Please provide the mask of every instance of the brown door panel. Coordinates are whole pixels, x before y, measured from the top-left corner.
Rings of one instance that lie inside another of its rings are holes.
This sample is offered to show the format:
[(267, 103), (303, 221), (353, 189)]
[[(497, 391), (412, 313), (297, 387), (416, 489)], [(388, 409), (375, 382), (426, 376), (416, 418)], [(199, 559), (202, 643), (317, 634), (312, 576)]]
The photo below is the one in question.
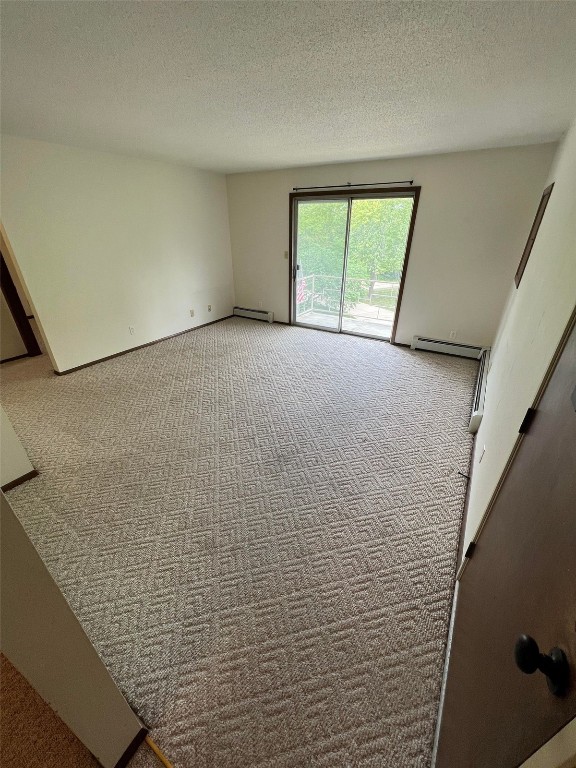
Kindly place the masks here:
[[(521, 445), (470, 562), (460, 582), (436, 764), (436, 768), (515, 768), (576, 715), (576, 413), (571, 398), (576, 382), (576, 330), (572, 332), (539, 405), (534, 420)], [(515, 667), (514, 648), (517, 638), (523, 633), (532, 635), (545, 655), (556, 645), (567, 653), (573, 679), (568, 693), (560, 699), (549, 691), (545, 677), (540, 671), (528, 676)]]

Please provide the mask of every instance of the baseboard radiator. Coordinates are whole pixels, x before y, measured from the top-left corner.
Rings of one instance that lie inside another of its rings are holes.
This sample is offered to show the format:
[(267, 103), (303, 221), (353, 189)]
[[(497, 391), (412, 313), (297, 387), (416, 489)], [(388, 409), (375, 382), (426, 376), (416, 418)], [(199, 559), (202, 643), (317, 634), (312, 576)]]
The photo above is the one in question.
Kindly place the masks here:
[(485, 396), (490, 358), (490, 348), (486, 348), (481, 351), (479, 359), (480, 364), (477, 382), (473, 401), (472, 412), (469, 424), (469, 432), (473, 434), (477, 432), (483, 417)]
[(252, 309), (240, 307), (234, 307), (233, 314), (236, 316), (265, 321), (272, 323), (274, 322), (274, 313), (269, 311)]
[(469, 433), (477, 433), (483, 416), (486, 387), (490, 357), (490, 348), (485, 348), (450, 341), (446, 341), (414, 335), (411, 348), (470, 358), (479, 360), (480, 365), (473, 402), (472, 412), (469, 424)]
[(450, 341), (446, 341), (415, 335), (411, 345), (411, 349), (423, 350), (477, 359), (479, 358), (483, 350), (481, 347), (454, 342)]

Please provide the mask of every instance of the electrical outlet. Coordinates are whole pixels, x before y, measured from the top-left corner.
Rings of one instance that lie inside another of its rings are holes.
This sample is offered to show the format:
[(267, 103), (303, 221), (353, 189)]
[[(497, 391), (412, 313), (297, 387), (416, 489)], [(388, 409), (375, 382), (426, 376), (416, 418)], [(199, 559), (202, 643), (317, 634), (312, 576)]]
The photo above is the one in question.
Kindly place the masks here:
[(455, 330), (451, 330), (449, 334), (449, 338), (452, 340), (456, 339), (457, 335), (457, 331)]
[(212, 310), (212, 305), (208, 305), (208, 312), (211, 312)]
[(190, 316), (193, 317), (194, 317), (195, 313), (194, 309), (190, 309)]
[(129, 327), (129, 331), (130, 335), (134, 335), (135, 330), (134, 327), (130, 326)]
[(263, 308), (263, 303), (264, 302), (260, 301), (258, 303), (258, 308), (261, 309)]

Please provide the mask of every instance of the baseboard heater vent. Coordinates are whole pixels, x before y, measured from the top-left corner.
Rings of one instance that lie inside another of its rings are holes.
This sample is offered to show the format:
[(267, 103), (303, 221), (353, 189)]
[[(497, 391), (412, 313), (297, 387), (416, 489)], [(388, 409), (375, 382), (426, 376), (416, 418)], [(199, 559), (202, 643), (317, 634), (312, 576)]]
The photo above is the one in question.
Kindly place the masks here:
[(469, 425), (469, 432), (473, 434), (477, 432), (483, 416), (485, 396), (490, 358), (490, 348), (482, 349), (479, 359), (480, 364), (477, 382), (473, 402), (472, 412)]
[(429, 338), (415, 335), (411, 345), (412, 349), (424, 350), (470, 358), (478, 359), (483, 351), (481, 347)]
[(239, 307), (234, 307), (233, 312), (235, 316), (245, 317), (247, 318), (265, 321), (272, 323), (274, 322), (274, 313), (269, 311), (252, 309)]

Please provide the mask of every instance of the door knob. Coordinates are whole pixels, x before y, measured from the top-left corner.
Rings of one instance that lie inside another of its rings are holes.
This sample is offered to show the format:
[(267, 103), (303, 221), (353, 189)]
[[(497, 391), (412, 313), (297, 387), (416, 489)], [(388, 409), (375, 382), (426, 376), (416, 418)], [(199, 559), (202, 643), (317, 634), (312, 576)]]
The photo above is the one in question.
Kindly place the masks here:
[(555, 696), (563, 696), (568, 689), (570, 674), (568, 661), (564, 651), (556, 647), (551, 649), (548, 655), (541, 654), (537, 643), (531, 636), (523, 634), (518, 639), (515, 645), (514, 653), (516, 664), (521, 671), (527, 674), (532, 674), (538, 669), (546, 675), (549, 689)]

